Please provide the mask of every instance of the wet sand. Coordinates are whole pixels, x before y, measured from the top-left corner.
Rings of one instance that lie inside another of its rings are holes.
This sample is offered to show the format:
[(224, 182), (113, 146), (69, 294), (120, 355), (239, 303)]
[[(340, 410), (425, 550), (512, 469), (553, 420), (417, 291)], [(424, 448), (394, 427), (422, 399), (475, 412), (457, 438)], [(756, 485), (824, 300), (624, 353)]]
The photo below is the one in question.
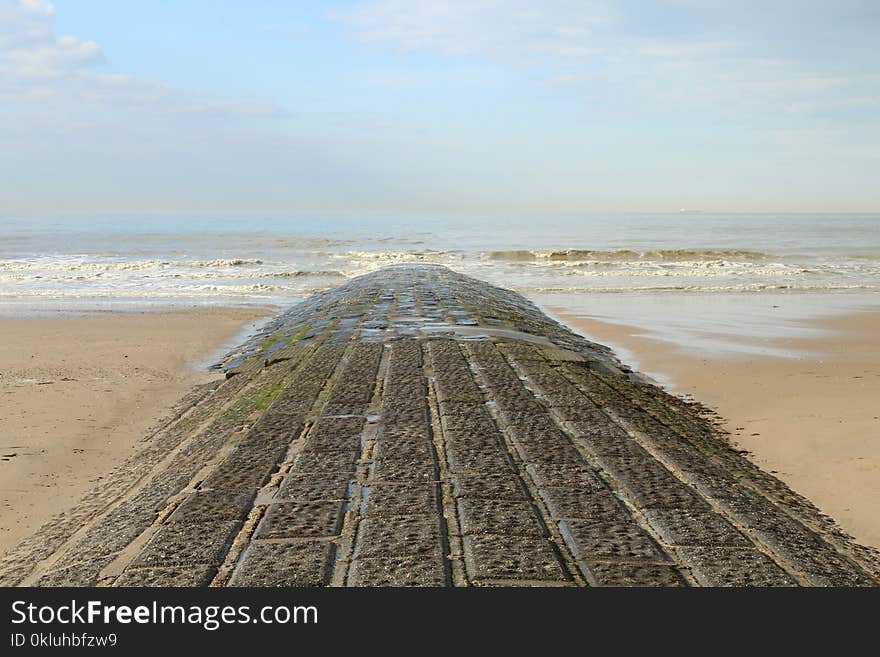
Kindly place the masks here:
[(623, 361), (665, 383), (674, 393), (690, 395), (717, 411), (725, 420), (733, 443), (750, 452), (751, 459), (813, 502), (862, 543), (880, 547), (880, 338), (880, 312), (863, 313), (809, 322), (810, 327), (824, 330), (822, 337), (776, 339), (761, 344), (801, 354), (797, 357), (716, 355), (686, 348), (647, 335), (644, 328), (610, 323), (551, 308), (557, 318), (593, 340), (614, 347)]
[(205, 370), (206, 361), (227, 345), (232, 346), (246, 326), (270, 313), (266, 309), (212, 308), (167, 312), (104, 314), (71, 317), (0, 319), (0, 552), (9, 548), (59, 512), (71, 506), (102, 477), (137, 450), (141, 439), (192, 386), (220, 375)]

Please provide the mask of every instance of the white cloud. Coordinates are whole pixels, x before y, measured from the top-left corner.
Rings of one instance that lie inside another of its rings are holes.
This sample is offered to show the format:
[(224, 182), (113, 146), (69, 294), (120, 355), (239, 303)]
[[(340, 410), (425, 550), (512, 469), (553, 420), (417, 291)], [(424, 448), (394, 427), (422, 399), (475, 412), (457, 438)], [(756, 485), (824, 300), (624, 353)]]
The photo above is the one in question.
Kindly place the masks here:
[(95, 70), (95, 66), (104, 62), (104, 56), (98, 43), (73, 36), (55, 34), (55, 8), (43, 0), (0, 0), (0, 96), (6, 104), (5, 110), (27, 114), (29, 103), (39, 102), (41, 114), (53, 106), (58, 111), (56, 119), (64, 123), (66, 113), (125, 108), (167, 116), (175, 113), (208, 116), (267, 116), (280, 115), (282, 111), (270, 104), (233, 101), (217, 98), (202, 91), (175, 87), (118, 73), (111, 73)]
[(0, 0), (0, 76), (18, 78), (37, 78), (64, 75), (102, 61), (101, 50), (95, 42), (82, 40), (72, 36), (55, 36), (54, 31), (54, 9), (52, 5), (41, 0)]
[[(467, 70), (467, 90), (453, 88), (460, 80), (433, 66), (373, 62), (339, 73), (331, 41), (315, 51), (327, 60), (313, 80), (304, 74), (303, 95), (292, 121), (264, 121), (284, 114), (271, 103), (254, 103), (140, 78), (112, 68), (112, 51), (105, 58), (99, 44), (56, 32), (52, 5), (41, 0), (0, 0), (0, 216), (16, 211), (57, 213), (137, 209), (143, 211), (336, 210), (458, 208), (576, 207), (620, 187), (624, 206), (640, 194), (661, 198), (676, 176), (689, 183), (690, 172), (705, 176), (714, 167), (718, 188), (729, 196), (729, 176), (748, 172), (760, 184), (769, 186), (777, 172), (798, 171), (788, 163), (806, 161), (823, 174), (830, 156), (837, 158), (841, 181), (856, 177), (866, 190), (877, 187), (871, 166), (845, 168), (856, 154), (868, 161), (877, 150), (875, 110), (879, 80), (870, 78), (871, 58), (851, 58), (865, 69), (813, 65), (834, 57), (800, 58), (765, 46), (754, 29), (716, 30), (722, 19), (663, 34), (647, 18), (588, 0), (365, 0), (331, 14), (371, 46), (426, 54), (490, 61), (494, 67), (452, 66)], [(859, 114), (863, 130), (833, 124), (827, 134), (802, 119), (831, 112)], [(450, 104), (426, 110), (411, 91), (432, 82), (435, 70)], [(497, 76), (505, 90), (475, 99), (470, 113), (467, 95), (483, 79)], [(299, 74), (293, 69), (289, 75), (276, 73), (275, 92), (290, 97)], [(789, 128), (799, 132), (766, 136), (762, 130)], [(498, 125), (485, 126), (489, 113), (499, 112)], [(829, 39), (815, 38), (809, 42), (828, 49)], [(532, 98), (540, 92), (552, 97), (552, 104)], [(270, 68), (255, 86), (271, 81)], [(677, 3), (662, 3), (664, 14)], [(680, 27), (673, 16), (664, 24)], [(359, 99), (356, 89), (370, 89)]]
[(486, 55), (500, 57), (535, 55), (576, 56), (592, 55), (597, 51), (588, 43), (594, 31), (609, 20), (606, 9), (600, 4), (584, 0), (556, 0), (552, 2), (535, 2), (531, 0), (375, 0), (346, 9), (331, 11), (330, 17), (349, 25), (367, 42), (393, 44), (404, 50), (427, 50), (449, 55)]
[[(546, 69), (547, 84), (594, 92), (599, 80), (607, 93), (618, 90), (628, 102), (678, 104), (680, 109), (715, 107), (727, 111), (756, 108), (785, 115), (814, 114), (870, 105), (863, 99), (880, 94), (880, 83), (857, 69), (864, 60), (857, 55), (871, 21), (871, 13), (858, 3), (841, 0), (840, 8), (817, 2), (804, 3), (804, 12), (787, 3), (699, 3), (677, 0), (640, 3), (587, 0), (364, 0), (332, 13), (330, 17), (348, 26), (366, 43), (444, 55), (481, 57), (502, 63)], [(818, 48), (828, 49), (819, 56), (812, 51)]]
[[(174, 86), (108, 69), (99, 45), (70, 35), (56, 35), (53, 5), (39, 0), (0, 0), (0, 154), (0, 217), (11, 212), (41, 212), (102, 211), (131, 208), (161, 210), (224, 205), (224, 201), (254, 170), (274, 167), (281, 176), (297, 144), (278, 135), (268, 136), (263, 120), (284, 117), (284, 112), (272, 103), (225, 98), (202, 90)], [(272, 190), (283, 189), (282, 180), (271, 180)], [(303, 151), (302, 159), (314, 158), (314, 150)], [(250, 188), (264, 183), (258, 179)]]

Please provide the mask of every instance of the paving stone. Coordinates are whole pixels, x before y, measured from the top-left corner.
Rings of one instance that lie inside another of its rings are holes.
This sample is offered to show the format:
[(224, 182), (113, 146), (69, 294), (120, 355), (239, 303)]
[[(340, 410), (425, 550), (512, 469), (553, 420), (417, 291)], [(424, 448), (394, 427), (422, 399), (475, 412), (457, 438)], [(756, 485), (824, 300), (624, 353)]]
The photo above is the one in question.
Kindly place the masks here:
[(216, 568), (208, 566), (189, 566), (185, 567), (149, 568), (140, 568), (128, 569), (114, 582), (114, 586), (121, 587), (197, 587), (209, 585), (217, 572)]
[(360, 451), (362, 430), (364, 425), (364, 418), (322, 418), (312, 427), (306, 438), (306, 445), (310, 448), (316, 450), (338, 451), (353, 450)]
[(297, 457), (291, 470), (297, 473), (313, 473), (324, 476), (326, 475), (353, 472), (360, 453), (351, 450), (346, 451), (331, 451), (315, 453), (301, 453)]
[(422, 438), (430, 441), (430, 433), (427, 410), (421, 406), (413, 408), (390, 408), (383, 406), (381, 415), (382, 421), (380, 429), (380, 437), (390, 439), (409, 439)]
[(483, 409), (478, 408), (476, 412), (453, 414), (447, 414), (442, 417), (442, 426), (445, 437), (454, 434), (465, 436), (489, 436), (497, 441), (498, 431), (490, 415)]
[(462, 416), (464, 415), (489, 417), (487, 408), (481, 398), (476, 400), (467, 402), (455, 402), (451, 403), (440, 400), (438, 406), (441, 419), (445, 419), (446, 416)]
[(609, 426), (609, 418), (601, 410), (584, 403), (585, 396), (573, 396), (569, 398), (560, 400), (558, 404), (554, 405), (554, 411), (561, 417), (564, 422), (579, 423), (584, 423), (597, 429), (603, 428)]
[(199, 491), (188, 496), (177, 508), (169, 518), (169, 522), (192, 522), (226, 520), (242, 520), (252, 507), (257, 491), (236, 489), (224, 490), (217, 490)]
[(683, 563), (689, 567), (694, 577), (701, 585), (715, 587), (792, 586), (796, 585), (796, 581), (769, 558), (757, 550), (720, 547), (690, 547), (677, 550)]
[(436, 488), (433, 484), (407, 483), (372, 483), (364, 490), (365, 502), (363, 512), (364, 516), (386, 516), (418, 514), (429, 515), (437, 512)]
[(471, 535), (464, 538), (465, 561), (468, 576), (472, 581), (489, 580), (512, 580), (563, 581), (567, 579), (548, 541), (542, 537), (522, 536), (501, 536)]
[(385, 555), (368, 558), (358, 558), (350, 563), (347, 585), (357, 587), (439, 587), (448, 585), (448, 579), (442, 557), (434, 554), (420, 554), (399, 556)]
[(476, 405), (482, 403), (482, 397), (476, 385), (465, 379), (453, 379), (449, 377), (438, 378), (436, 384), (437, 398), (441, 404), (471, 404)]
[(290, 473), (284, 480), (275, 498), (297, 501), (342, 500), (350, 497), (350, 491), (353, 477), (349, 474), (334, 474), (323, 477), (314, 475), (310, 473), (306, 474)]
[(614, 455), (636, 459), (649, 459), (653, 458), (634, 440), (628, 436), (608, 433), (579, 434), (574, 440), (590, 454), (602, 457)]
[(402, 388), (403, 382), (398, 382), (398, 385), (390, 386), (385, 389), (385, 395), (382, 399), (382, 417), (395, 420), (408, 417), (422, 421), (427, 417), (428, 403), (426, 396), (427, 389), (420, 385), (418, 388)]
[(259, 419), (254, 425), (249, 433), (256, 436), (262, 433), (280, 435), (288, 442), (293, 441), (302, 431), (302, 418), (300, 413), (291, 413), (291, 400), (283, 400), (283, 403), (277, 405), (274, 403)]
[(376, 443), (373, 452), (375, 461), (385, 457), (398, 457), (416, 460), (427, 460), (433, 462), (433, 444), (419, 435), (411, 439), (392, 439), (382, 436)]
[(372, 478), (377, 481), (401, 481), (430, 482), (436, 480), (436, 472), (433, 454), (429, 452), (399, 452), (384, 450), (375, 457), (373, 469)]
[(433, 515), (405, 515), (366, 517), (359, 523), (354, 558), (372, 557), (382, 555), (391, 556), (431, 554), (441, 549), (441, 529), (438, 515)]
[(500, 447), (493, 447), (477, 449), (458, 448), (451, 446), (447, 446), (446, 454), (449, 470), (455, 473), (482, 473), (494, 475), (502, 474), (510, 471), (509, 461)]
[(512, 471), (501, 474), (493, 475), (475, 474), (477, 475), (457, 474), (452, 476), (453, 494), (457, 497), (471, 499), (503, 500), (514, 501), (527, 499), (520, 483)]
[(548, 412), (546, 406), (537, 399), (533, 397), (529, 398), (524, 395), (516, 395), (512, 396), (504, 393), (499, 393), (497, 389), (493, 389), (490, 396), (494, 405), (498, 407), (503, 419), (513, 414), (535, 414)]
[(639, 508), (684, 508), (709, 509), (708, 504), (697, 496), (694, 490), (684, 484), (656, 461), (625, 457), (603, 457), (599, 459), (601, 464), (616, 479), (616, 484), (633, 504)]
[(566, 487), (547, 487), (540, 489), (539, 493), (552, 517), (557, 520), (568, 518), (603, 519), (607, 520), (626, 519), (630, 516), (618, 499), (611, 491), (605, 488), (581, 489), (573, 489)]
[(577, 560), (588, 561), (668, 561), (668, 556), (663, 553), (649, 536), (632, 520), (628, 522), (620, 520), (611, 521), (599, 519), (569, 519), (558, 522), (559, 530)]
[(257, 489), (266, 483), (277, 464), (266, 459), (249, 462), (238, 455), (233, 454), (221, 463), (201, 484), (201, 488), (223, 491), (234, 489)]
[(546, 412), (535, 413), (509, 412), (502, 413), (502, 418), (508, 426), (508, 431), (514, 440), (526, 442), (536, 436), (546, 436), (551, 435), (564, 436), (559, 427)]
[(255, 538), (297, 538), (334, 536), (338, 534), (342, 524), (344, 503), (339, 501), (315, 501), (313, 502), (283, 502), (270, 504), (256, 531)]
[(517, 443), (515, 448), (525, 462), (539, 466), (548, 466), (558, 470), (584, 468), (586, 464), (583, 458), (573, 445), (569, 443), (545, 444), (530, 443), (526, 444)]
[(152, 566), (195, 565), (199, 564), (218, 565), (222, 562), (234, 536), (242, 524), (235, 521), (220, 521), (218, 522), (170, 523), (162, 526), (146, 545), (136, 559), (132, 562), (131, 566)]
[(664, 509), (648, 509), (642, 512), (644, 516), (666, 544), (680, 546), (715, 546), (752, 547), (751, 542), (722, 517), (713, 512), (688, 509)]
[(598, 563), (589, 563), (581, 562), (580, 566), (589, 585), (596, 587), (682, 587), (687, 585), (683, 577), (674, 567), (652, 564)]
[(461, 432), (444, 432), (443, 437), (448, 450), (479, 451), (497, 452), (502, 449), (501, 436), (498, 432), (490, 432), (479, 434), (468, 434)]
[(321, 411), (322, 416), (361, 416), (365, 413), (369, 403), (369, 399), (361, 401), (350, 399), (339, 403), (327, 403)]
[(43, 587), (96, 587), (99, 572), (115, 559), (115, 555), (104, 555), (98, 559), (73, 564), (67, 567), (53, 570), (42, 575), (36, 582), (36, 586)]
[(336, 551), (333, 543), (321, 541), (308, 541), (289, 543), (267, 542), (255, 541), (248, 546), (243, 558), (230, 579), (229, 585), (235, 587), (318, 587), (328, 584), (331, 560)]
[(573, 466), (558, 466), (551, 464), (536, 464), (530, 463), (526, 465), (526, 471), (537, 485), (543, 487), (569, 487), (576, 490), (594, 490), (605, 487), (598, 475), (585, 463), (581, 462)]
[(534, 510), (530, 503), (523, 501), (474, 499), (470, 498), (463, 498), (458, 500), (459, 517), (462, 533), (466, 535), (475, 534), (520, 535), (543, 536), (545, 531), (536, 518)]

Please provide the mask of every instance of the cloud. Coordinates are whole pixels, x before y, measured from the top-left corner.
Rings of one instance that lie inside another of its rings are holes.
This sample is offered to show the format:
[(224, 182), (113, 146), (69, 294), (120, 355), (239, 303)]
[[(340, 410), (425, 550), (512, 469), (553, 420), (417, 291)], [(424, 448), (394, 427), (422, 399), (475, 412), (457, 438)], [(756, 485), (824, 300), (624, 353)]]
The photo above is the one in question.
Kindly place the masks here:
[(187, 114), (209, 117), (233, 116), (252, 117), (280, 116), (284, 113), (273, 104), (232, 101), (215, 97), (203, 91), (176, 87), (117, 73), (106, 73), (95, 68), (106, 61), (100, 47), (95, 42), (68, 35), (57, 35), (54, 26), (55, 8), (43, 0), (0, 0), (0, 96), (7, 105), (6, 110), (24, 114), (34, 109), (29, 104), (38, 103), (41, 115), (54, 106), (59, 112), (72, 113), (105, 109), (137, 109), (158, 115)]
[(547, 3), (528, 0), (376, 0), (329, 12), (330, 18), (342, 22), (356, 31), (360, 38), (369, 43), (389, 43), (407, 51), (424, 50), (453, 56), (486, 55), (495, 57), (526, 56), (530, 54), (576, 57), (591, 55), (597, 51), (588, 43), (593, 32), (609, 20), (605, 7), (587, 0), (564, 0)]
[(96, 42), (83, 40), (71, 36), (54, 36), (54, 6), (41, 0), (0, 0), (0, 75), (16, 78), (44, 78), (68, 74), (102, 61), (103, 56)]
[(545, 69), (547, 85), (593, 93), (598, 88), (626, 103), (655, 103), (658, 110), (677, 104), (680, 110), (713, 108), (726, 112), (755, 108), (784, 115), (821, 115), (869, 105), (866, 99), (880, 96), (875, 70), (864, 71), (866, 49), (874, 54), (876, 29), (880, 28), (880, 13), (868, 3), (846, 0), (831, 4), (813, 0), (796, 3), (747, 0), (741, 3), (693, 2), (689, 0), (668, 0), (664, 2), (623, 2), (579, 0), (364, 0), (329, 14), (367, 43), (444, 56), (472, 56), (507, 65)]
[[(287, 112), (273, 103), (220, 96), (203, 90), (180, 87), (111, 70), (98, 44), (74, 36), (56, 33), (54, 6), (41, 0), (0, 0), (0, 145), (1, 215), (12, 212), (70, 212), (135, 207), (166, 210), (181, 207), (224, 206), (223, 199), (236, 192), (242, 205), (249, 189), (265, 192), (267, 184), (276, 192), (291, 183), (281, 176), (302, 161), (316, 161), (314, 149), (305, 147), (270, 127), (284, 121)], [(266, 175), (274, 167), (278, 174)]]
[[(747, 196), (755, 185), (771, 188), (780, 173), (793, 179), (805, 171), (820, 180), (831, 164), (837, 167), (837, 189), (860, 189), (861, 198), (876, 199), (876, 166), (849, 166), (850, 162), (876, 162), (878, 87), (874, 19), (852, 10), (843, 22), (821, 6), (797, 16), (747, 5), (676, 0), (614, 3), (597, 0), (359, 0), (329, 14), (371, 50), (393, 50), (395, 55), (349, 60), (347, 47), (331, 38), (305, 42), (290, 50), (321, 62), (312, 71), (291, 70), (286, 61), (255, 61), (255, 89), (289, 98), (290, 109), (142, 78), (117, 69), (98, 43), (56, 32), (53, 6), (42, 0), (0, 0), (0, 211), (60, 213), (106, 211), (333, 211), (465, 209), (580, 208), (617, 195), (619, 207), (648, 207), (700, 179), (712, 179), (718, 194)], [(207, 74), (222, 65), (205, 60)], [(245, 28), (240, 43), (257, 37)], [(185, 29), (202, 29), (195, 16)]]

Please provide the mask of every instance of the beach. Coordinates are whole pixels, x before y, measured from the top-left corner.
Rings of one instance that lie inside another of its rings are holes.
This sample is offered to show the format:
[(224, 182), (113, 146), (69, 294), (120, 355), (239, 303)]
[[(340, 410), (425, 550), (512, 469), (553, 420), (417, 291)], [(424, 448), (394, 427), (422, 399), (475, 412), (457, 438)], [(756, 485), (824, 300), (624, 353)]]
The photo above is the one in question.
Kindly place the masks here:
[(660, 381), (673, 393), (689, 396), (711, 408), (723, 418), (733, 444), (749, 452), (749, 458), (806, 497), (862, 543), (880, 547), (880, 343), (880, 312), (861, 312), (801, 321), (808, 337), (766, 337), (753, 345), (743, 344), (742, 351), (698, 349), (656, 337), (647, 327), (592, 319), (588, 313), (556, 308), (553, 315), (580, 333), (615, 349), (628, 364)]
[(228, 355), (220, 366), (229, 376), (201, 396), (187, 397), (193, 408), (154, 434), (134, 460), (107, 472), (96, 499), (90, 497), (16, 547), (0, 563), (0, 582), (30, 586), (309, 586), (876, 586), (877, 555), (841, 535), (812, 505), (772, 476), (752, 467), (721, 435), (711, 418), (663, 391), (645, 387), (615, 367), (609, 353), (541, 312), (525, 298), (434, 264), (385, 268), (323, 292), (267, 323), (242, 352)]
[(880, 546), (880, 421), (876, 420), (880, 365), (880, 243), (876, 215), (830, 215), (702, 214), (698, 217), (666, 213), (552, 217), (542, 222), (510, 220), (502, 230), (485, 230), (486, 221), (440, 218), (418, 222), (376, 217), (354, 222), (345, 217), (111, 217), (16, 219), (5, 222), (0, 239), (0, 528), (0, 549), (8, 548), (75, 502), (139, 448), (142, 437), (196, 384), (217, 375), (204, 371), (210, 356), (244, 341), (247, 326), (255, 320), (388, 265), (433, 263), (516, 292), (589, 338), (613, 348), (621, 361), (647, 373), (676, 394), (689, 394), (724, 417), (732, 442), (867, 544)]
[(136, 453), (148, 430), (195, 385), (222, 375), (206, 370), (210, 357), (219, 357), (224, 346), (234, 346), (248, 326), (268, 314), (264, 308), (208, 308), (161, 312), (99, 313), (77, 316), (0, 318), (0, 463), (0, 551), (4, 551), (75, 502), (125, 459)]
[[(206, 369), (211, 357), (234, 345), (259, 320), (271, 315), (270, 308), (202, 308), (172, 311), (99, 313), (89, 315), (0, 319), (0, 398), (5, 411), (0, 419), (0, 500), (0, 549), (7, 549), (78, 499), (115, 466), (136, 452), (143, 437), (190, 388), (220, 375)], [(802, 321), (807, 336), (753, 339), (761, 353), (687, 348), (652, 335), (645, 327), (597, 320), (568, 306), (549, 309), (557, 319), (593, 340), (614, 348), (621, 360), (665, 385), (672, 392), (693, 398), (720, 413), (734, 445), (749, 452), (749, 458), (803, 494), (861, 542), (880, 547), (880, 422), (876, 400), (880, 398), (880, 312), (863, 312)]]

